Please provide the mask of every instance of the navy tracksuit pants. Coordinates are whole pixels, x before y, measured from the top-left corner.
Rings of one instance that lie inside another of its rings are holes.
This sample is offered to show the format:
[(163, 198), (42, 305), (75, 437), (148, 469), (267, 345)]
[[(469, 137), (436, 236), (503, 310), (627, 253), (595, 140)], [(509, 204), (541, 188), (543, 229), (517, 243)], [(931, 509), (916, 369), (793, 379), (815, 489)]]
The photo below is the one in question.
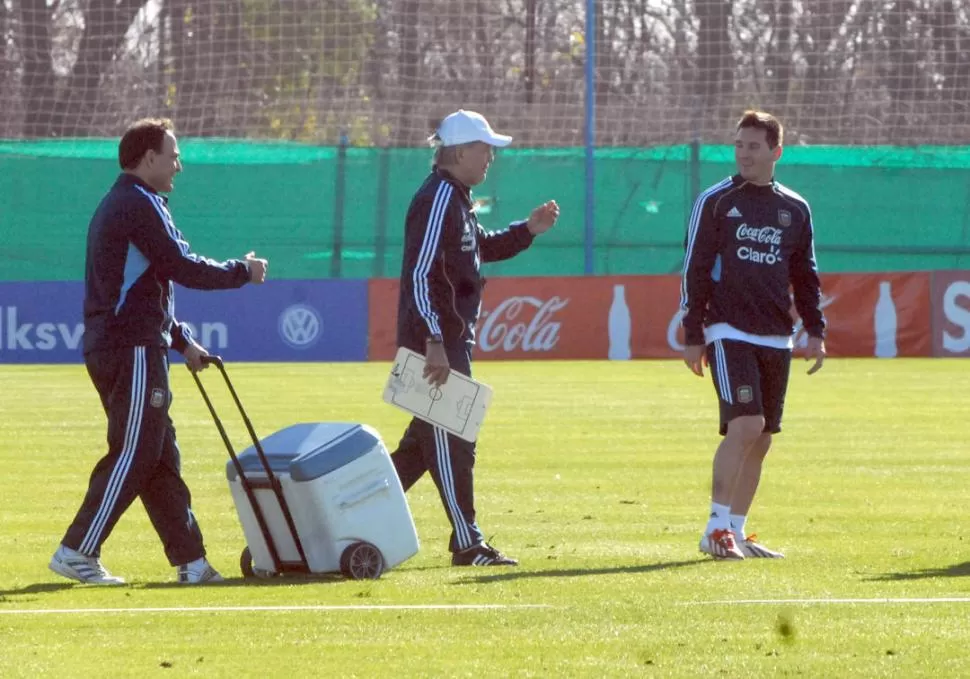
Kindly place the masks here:
[(119, 519), (136, 497), (140, 497), (151, 521), (162, 542), (165, 553), (172, 566), (186, 564), (205, 555), (202, 536), (192, 511), (190, 493), (180, 474), (180, 455), (173, 424), (169, 416), (171, 398), (167, 349), (160, 346), (135, 346), (112, 351), (93, 352), (85, 356), (86, 369), (99, 394), (108, 419), (108, 452), (96, 465), (91, 475), (86, 495), (62, 542), (66, 546), (91, 556), (100, 556), (100, 549)]
[[(449, 549), (453, 552), (463, 551), (485, 541), (476, 521), (474, 502), (473, 473), (475, 458), (475, 444), (449, 434), (444, 430), (414, 417), (391, 457), (404, 490), (408, 490), (427, 470), (431, 474), (452, 527)], [(471, 342), (459, 341), (444, 344), (451, 369), (471, 377)], [(408, 347), (423, 354), (423, 348)]]

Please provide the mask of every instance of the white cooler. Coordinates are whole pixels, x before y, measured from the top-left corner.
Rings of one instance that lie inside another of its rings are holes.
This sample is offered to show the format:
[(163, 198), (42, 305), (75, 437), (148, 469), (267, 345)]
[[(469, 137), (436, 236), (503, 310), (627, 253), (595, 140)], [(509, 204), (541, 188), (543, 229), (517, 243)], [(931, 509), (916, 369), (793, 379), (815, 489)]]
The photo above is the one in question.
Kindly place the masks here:
[[(304, 423), (290, 426), (267, 437), (260, 442), (271, 469), (279, 480), (311, 573), (341, 572), (352, 578), (377, 577), (386, 569), (395, 567), (417, 553), (419, 545), (416, 529), (401, 485), (387, 450), (377, 432), (367, 425), (348, 423)], [(250, 446), (237, 456), (261, 509), (284, 572), (303, 570), (299, 553), (274, 491), (266, 486), (267, 477), (254, 446)], [(227, 464), (227, 475), (232, 495), (248, 546), (241, 561), (244, 574), (275, 575), (277, 569), (237, 471), (231, 460)]]

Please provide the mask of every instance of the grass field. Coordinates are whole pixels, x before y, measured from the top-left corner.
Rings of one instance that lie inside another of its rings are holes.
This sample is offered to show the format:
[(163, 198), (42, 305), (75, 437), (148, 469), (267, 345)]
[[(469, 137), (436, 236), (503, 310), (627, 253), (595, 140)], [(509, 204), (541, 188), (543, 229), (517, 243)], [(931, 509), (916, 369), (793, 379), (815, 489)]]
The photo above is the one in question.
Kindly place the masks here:
[[(184, 468), (212, 561), (231, 581), (202, 589), (179, 587), (140, 504), (134, 504), (103, 548), (104, 564), (133, 583), (119, 589), (74, 585), (47, 571), (47, 563), (83, 495), (91, 467), (103, 452), (104, 417), (82, 367), (4, 366), (0, 372), (0, 677), (71, 676), (125, 677), (188, 676), (706, 677), (765, 676), (970, 677), (970, 546), (968, 514), (970, 362), (939, 360), (830, 360), (822, 372), (808, 378), (800, 361), (794, 369), (784, 429), (769, 457), (749, 525), (767, 545), (787, 552), (786, 560), (716, 563), (702, 557), (696, 546), (708, 512), (711, 458), (717, 441), (713, 387), (676, 362), (478, 363), (476, 376), (495, 387), (496, 396), (478, 447), (477, 488), (480, 525), (499, 548), (522, 561), (518, 568), (464, 569), (450, 568), (446, 546), (449, 528), (430, 477), (421, 480), (408, 495), (422, 543), (419, 555), (375, 581), (315, 580), (242, 581), (237, 567), (243, 536), (225, 480), (225, 452), (192, 381), (182, 366), (173, 369), (173, 416), (179, 429)], [(371, 424), (392, 450), (408, 418), (379, 400), (387, 364), (229, 365), (237, 387), (262, 436), (299, 421), (353, 421)], [(218, 399), (237, 444), (246, 440), (224, 397)], [(204, 374), (214, 389), (218, 373)]]

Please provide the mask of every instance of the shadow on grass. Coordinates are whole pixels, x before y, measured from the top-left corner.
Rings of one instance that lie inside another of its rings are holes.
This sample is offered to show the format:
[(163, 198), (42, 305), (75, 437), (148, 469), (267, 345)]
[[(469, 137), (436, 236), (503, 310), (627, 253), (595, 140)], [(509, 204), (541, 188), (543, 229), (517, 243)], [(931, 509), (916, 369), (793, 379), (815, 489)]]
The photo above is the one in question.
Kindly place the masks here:
[[(297, 574), (266, 578), (227, 578), (222, 582), (187, 585), (175, 581), (153, 582), (129, 582), (122, 585), (109, 586), (88, 584), (77, 582), (51, 583), (35, 583), (18, 589), (0, 590), (0, 605), (6, 602), (6, 597), (51, 593), (67, 590), (105, 590), (130, 591), (165, 589), (229, 588), (240, 587), (270, 587), (342, 582), (365, 582), (348, 580), (338, 573), (327, 574)], [(17, 603), (23, 603), (22, 599)]]
[(970, 576), (970, 561), (961, 563), (942, 568), (937, 568), (925, 569), (914, 571), (895, 573), (889, 573), (869, 578), (866, 580), (875, 581), (898, 581), (924, 579), (946, 577), (957, 577)]
[(147, 590), (209, 587), (216, 588), (249, 587), (271, 587), (343, 582), (349, 581), (339, 573), (304, 574), (295, 573), (278, 576), (245, 578), (241, 577), (227, 577), (222, 582), (187, 585), (174, 581), (134, 583), (133, 589)]
[[(322, 573), (318, 574), (298, 574), (261, 578), (227, 578), (222, 582), (192, 585), (181, 584), (175, 581), (155, 582), (132, 582), (116, 586), (87, 585), (74, 582), (52, 583), (35, 583), (18, 589), (0, 590), (0, 605), (4, 604), (6, 598), (23, 595), (51, 593), (72, 589), (85, 590), (99, 590), (104, 589), (126, 591), (177, 589), (259, 587), (272, 587), (347, 582), (364, 583), (368, 580), (350, 580), (338, 573)], [(703, 558), (692, 560), (654, 563), (641, 565), (582, 569), (564, 569), (533, 571), (514, 570), (509, 572), (463, 576), (453, 584), (500, 582), (525, 578), (564, 577), (584, 577), (601, 575), (650, 573), (714, 562), (710, 559)], [(451, 570), (451, 567), (434, 567), (403, 568), (402, 571), (426, 570)], [(963, 571), (952, 575), (970, 575), (970, 562), (957, 566)], [(906, 579), (907, 575), (901, 574), (893, 579)], [(908, 577), (931, 577), (931, 575), (917, 575)]]
[(475, 575), (463, 578), (452, 584), (482, 583), (499, 582), (527, 578), (566, 577), (581, 577), (616, 574), (641, 574), (669, 570), (706, 563), (714, 563), (713, 559), (705, 558), (682, 561), (660, 562), (651, 564), (605, 568), (573, 569), (560, 569), (536, 571), (514, 571), (498, 573), (491, 575)]
[(62, 582), (64, 583), (36, 583), (18, 589), (4, 590), (0, 590), (0, 603), (4, 602), (5, 597), (10, 596), (30, 594), (38, 594), (55, 592), (73, 588), (80, 583)]
[[(270, 587), (348, 582), (364, 583), (369, 581), (348, 579), (338, 572), (308, 574), (292, 573), (280, 576), (247, 578), (239, 577), (227, 577), (223, 582), (192, 585), (181, 584), (174, 580), (157, 582), (132, 581), (123, 585), (111, 586), (93, 585), (70, 581), (51, 583), (34, 583), (21, 588), (5, 590), (0, 590), (0, 605), (13, 602), (6, 599), (10, 597), (51, 593), (74, 589), (78, 591), (107, 589), (125, 591), (209, 587), (227, 588), (240, 587)], [(381, 579), (394, 572), (452, 570), (450, 565), (436, 565), (432, 566), (406, 567), (392, 569), (382, 574)], [(23, 603), (22, 599), (16, 603)]]

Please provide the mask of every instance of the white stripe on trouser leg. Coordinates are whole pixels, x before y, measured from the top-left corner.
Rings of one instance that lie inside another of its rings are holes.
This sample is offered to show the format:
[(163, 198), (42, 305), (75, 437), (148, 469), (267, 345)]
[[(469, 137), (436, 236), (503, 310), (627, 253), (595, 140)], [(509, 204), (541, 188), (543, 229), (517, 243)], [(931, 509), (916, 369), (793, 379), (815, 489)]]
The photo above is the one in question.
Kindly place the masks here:
[(729, 404), (733, 404), (733, 399), (729, 376), (725, 350), (721, 340), (714, 341), (715, 356), (719, 378), (718, 381), (721, 398)]
[(129, 414), (123, 447), (106, 487), (104, 497), (80, 549), (82, 553), (94, 553), (105, 525), (113, 510), (127, 474), (133, 460), (139, 438), (144, 404), (144, 391), (146, 376), (144, 347), (135, 347), (133, 354), (132, 383), (130, 396)]
[(467, 549), (472, 546), (468, 526), (458, 504), (451, 465), (450, 451), (446, 431), (436, 426), (434, 432), (439, 471), (443, 496), (448, 507), (449, 514), (451, 514), (459, 550)]
[(135, 347), (134, 350), (129, 412), (123, 448), (111, 474), (100, 506), (79, 548), (80, 553), (93, 554), (97, 548), (104, 527), (114, 508), (137, 449), (142, 421), (146, 378), (145, 347)]
[(472, 546), (468, 527), (458, 502), (455, 486), (447, 433), (442, 428), (434, 428), (439, 466), (439, 473), (441, 480), (443, 494), (452, 517), (459, 549), (464, 549)]

